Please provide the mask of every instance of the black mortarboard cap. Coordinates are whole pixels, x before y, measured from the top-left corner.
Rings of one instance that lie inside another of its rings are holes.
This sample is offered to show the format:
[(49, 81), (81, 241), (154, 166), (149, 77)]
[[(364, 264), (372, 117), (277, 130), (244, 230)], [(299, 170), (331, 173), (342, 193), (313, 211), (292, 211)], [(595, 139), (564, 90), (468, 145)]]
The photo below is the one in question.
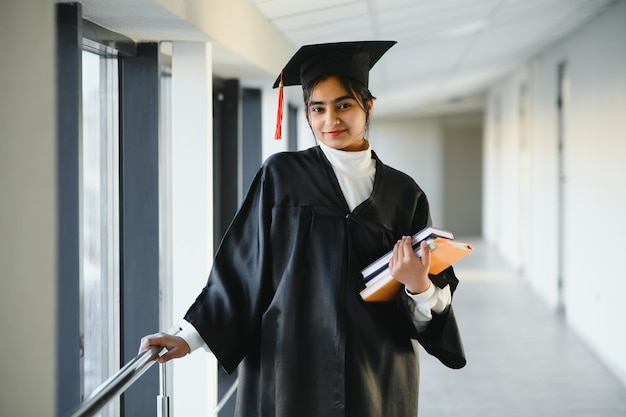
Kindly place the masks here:
[(357, 42), (342, 42), (306, 45), (301, 47), (287, 63), (274, 83), (273, 88), (280, 87), (279, 95), (275, 138), (279, 140), (282, 136), (283, 86), (300, 85), (305, 85), (318, 77), (336, 75), (349, 77), (358, 81), (367, 87), (369, 78), (369, 71), (388, 49), (397, 43), (396, 41), (359, 41)]
[(361, 82), (364, 86), (368, 86), (369, 71), (385, 52), (394, 45), (396, 41), (361, 41), (357, 42), (343, 42), (307, 45), (301, 47), (288, 62), (274, 84), (274, 88), (280, 87), (281, 75), (283, 86), (298, 85), (304, 85), (316, 78), (321, 76), (340, 75), (349, 77)]

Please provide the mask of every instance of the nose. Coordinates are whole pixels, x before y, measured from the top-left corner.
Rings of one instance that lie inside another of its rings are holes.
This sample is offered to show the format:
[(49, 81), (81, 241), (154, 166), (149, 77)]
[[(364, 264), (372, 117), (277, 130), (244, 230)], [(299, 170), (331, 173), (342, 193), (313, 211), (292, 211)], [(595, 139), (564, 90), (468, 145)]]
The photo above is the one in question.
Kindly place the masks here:
[(326, 112), (325, 124), (328, 126), (333, 126), (339, 123), (338, 117), (336, 111), (333, 109), (328, 109)]

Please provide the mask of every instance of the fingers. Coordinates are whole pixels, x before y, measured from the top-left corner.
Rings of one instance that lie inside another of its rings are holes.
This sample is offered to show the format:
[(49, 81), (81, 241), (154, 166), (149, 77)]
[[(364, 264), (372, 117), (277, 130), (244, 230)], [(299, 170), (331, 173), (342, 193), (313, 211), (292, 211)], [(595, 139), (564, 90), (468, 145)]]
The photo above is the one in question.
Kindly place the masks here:
[(412, 247), (411, 236), (404, 236), (396, 243), (398, 257), (403, 260), (408, 260), (415, 256)]
[(416, 258), (420, 259), (420, 263), (425, 266), (430, 264), (430, 254), (431, 250), (426, 241), (419, 242), (422, 254), (419, 258), (417, 257), (412, 246), (412, 238), (409, 236), (404, 236), (396, 242), (393, 248), (393, 254), (390, 260), (389, 267), (392, 269), (399, 267), (403, 264), (415, 262)]
[(142, 338), (139, 350), (139, 353), (148, 349), (152, 346), (155, 346), (167, 348), (173, 345), (174, 341), (174, 336), (169, 335), (164, 333), (155, 333), (157, 334), (148, 335)]
[(429, 258), (431, 250), (430, 247), (426, 241), (421, 241), (420, 244), (420, 248), (422, 252), (422, 256), (423, 260)]
[(389, 265), (390, 270), (394, 270), (411, 259), (410, 256), (414, 256), (411, 245), (411, 238), (407, 236), (404, 236), (396, 242), (393, 248), (393, 254), (390, 260)]
[(181, 339), (181, 343), (177, 344), (172, 347), (167, 347), (167, 352), (159, 356), (158, 361), (160, 363), (164, 363), (172, 359), (180, 358), (190, 353), (189, 347), (185, 341)]
[(402, 260), (402, 238), (395, 243), (395, 244), (393, 248), (393, 253), (389, 263), (389, 267), (391, 271), (392, 271), (401, 264)]
[(142, 337), (138, 354), (148, 349), (152, 346), (165, 346), (164, 339), (165, 334), (161, 333), (157, 333)]
[(412, 293), (417, 294), (426, 290), (430, 284), (428, 276), (428, 271), (430, 267), (430, 251), (425, 241), (420, 243), (422, 254), (421, 258), (416, 255), (412, 246), (412, 238), (409, 236), (404, 236), (395, 243), (392, 256), (389, 263), (389, 268), (393, 278), (405, 285), (406, 289)]
[(139, 348), (138, 353), (140, 353), (146, 350), (151, 346), (153, 345), (153, 339), (159, 335), (157, 334), (152, 334), (154, 335), (149, 335), (145, 336), (141, 339)]
[(152, 346), (156, 346), (166, 348), (167, 352), (159, 356), (158, 360), (160, 363), (164, 363), (172, 359), (179, 358), (184, 356), (190, 353), (190, 348), (186, 341), (178, 336), (174, 336), (163, 333), (155, 333), (157, 334), (148, 335), (142, 338), (139, 350), (140, 353), (148, 349)]

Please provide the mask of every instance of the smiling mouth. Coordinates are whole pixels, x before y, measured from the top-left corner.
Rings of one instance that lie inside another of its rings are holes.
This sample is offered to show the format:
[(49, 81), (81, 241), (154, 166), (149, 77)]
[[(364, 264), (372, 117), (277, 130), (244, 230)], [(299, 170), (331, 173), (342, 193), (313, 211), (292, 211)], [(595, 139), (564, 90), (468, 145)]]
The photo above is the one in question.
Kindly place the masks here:
[(340, 135), (346, 131), (347, 130), (338, 130), (336, 131), (332, 131), (326, 132), (327, 135), (332, 136), (336, 136)]

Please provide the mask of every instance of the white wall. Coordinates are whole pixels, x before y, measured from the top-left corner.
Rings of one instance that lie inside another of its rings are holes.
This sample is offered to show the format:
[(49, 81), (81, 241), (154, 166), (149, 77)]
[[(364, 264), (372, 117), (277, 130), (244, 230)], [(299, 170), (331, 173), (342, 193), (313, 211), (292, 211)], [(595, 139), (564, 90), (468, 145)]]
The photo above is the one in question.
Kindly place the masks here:
[(480, 236), (482, 232), (482, 135), (483, 117), (479, 112), (473, 113), (445, 116), (441, 117), (444, 136), (443, 156), (444, 154), (442, 179), (444, 198), (442, 227), (452, 231), (457, 236)]
[(0, 395), (0, 415), (17, 417), (54, 416), (56, 408), (56, 246), (56, 145), (54, 11), (52, 1), (14, 1), (0, 2), (0, 50), (2, 54), (0, 70), (0, 332), (3, 336), (0, 365), (1, 384)]
[[(626, 202), (626, 50), (623, 43), (626, 38), (626, 2), (622, 1), (565, 45), (571, 70), (571, 108), (567, 117), (566, 167), (565, 226), (565, 302), (568, 309), (568, 321), (601, 355), (626, 384), (626, 332), (622, 332), (626, 306), (622, 298), (626, 290), (626, 264), (621, 260), (626, 246), (622, 238), (626, 235), (626, 218), (623, 213)], [(601, 241), (602, 249), (594, 251), (584, 243), (595, 244), (597, 239)], [(594, 236), (587, 239), (583, 237), (589, 229)]]
[[(461, 230), (456, 234), (481, 234), (479, 229), (474, 230), (472, 226), (480, 222), (480, 154), (466, 160), (467, 164), (458, 164), (450, 160), (453, 156), (446, 156), (446, 148), (452, 146), (459, 140), (467, 140), (468, 150), (473, 153), (480, 151), (481, 119), (478, 114), (440, 117), (426, 117), (407, 120), (393, 120), (386, 118), (377, 119), (374, 114), (371, 124), (369, 139), (374, 150), (384, 163), (404, 172), (413, 178), (428, 196), (433, 224), (445, 228), (465, 223), (468, 227)], [(472, 208), (464, 213), (464, 207), (453, 208), (448, 206), (457, 203), (446, 191), (445, 183), (451, 178), (458, 178), (463, 176), (475, 178), (475, 181), (464, 182), (468, 192), (466, 204)], [(474, 150), (471, 143), (476, 145)]]
[[(485, 234), (512, 263), (524, 266), (524, 276), (541, 297), (554, 307), (558, 304), (557, 278), (559, 271), (558, 254), (562, 252), (564, 285), (563, 298), (568, 323), (606, 363), (609, 368), (626, 384), (626, 339), (622, 317), (626, 316), (626, 305), (622, 300), (626, 287), (626, 267), (621, 258), (625, 250), (626, 219), (622, 213), (626, 202), (626, 50), (623, 45), (626, 38), (626, 2), (621, 1), (565, 40), (533, 58), (526, 66), (491, 88), (486, 122), (485, 151), (487, 174), (485, 201)], [(563, 216), (559, 219), (559, 173), (557, 91), (557, 69), (560, 62), (567, 62), (569, 85), (569, 98), (566, 102), (565, 144), (563, 152), (564, 174)], [(529, 90), (527, 128), (530, 164), (528, 201), (512, 202), (525, 180), (519, 169), (520, 139), (517, 110), (520, 102), (518, 85), (525, 80)], [(520, 258), (520, 232), (509, 224), (519, 218), (519, 207), (528, 207), (530, 215), (525, 225), (530, 243), (527, 256)], [(496, 120), (497, 101), (501, 102), (501, 124), (499, 129)], [(563, 225), (563, 245), (559, 248), (559, 222)], [(498, 130), (501, 144), (498, 151)]]
[(406, 120), (395, 120), (377, 119), (374, 113), (370, 127), (369, 140), (373, 149), (384, 163), (405, 173), (412, 177), (428, 196), (433, 224), (440, 227), (443, 217), (443, 182), (441, 174), (443, 170), (443, 134), (441, 124), (433, 118)]

